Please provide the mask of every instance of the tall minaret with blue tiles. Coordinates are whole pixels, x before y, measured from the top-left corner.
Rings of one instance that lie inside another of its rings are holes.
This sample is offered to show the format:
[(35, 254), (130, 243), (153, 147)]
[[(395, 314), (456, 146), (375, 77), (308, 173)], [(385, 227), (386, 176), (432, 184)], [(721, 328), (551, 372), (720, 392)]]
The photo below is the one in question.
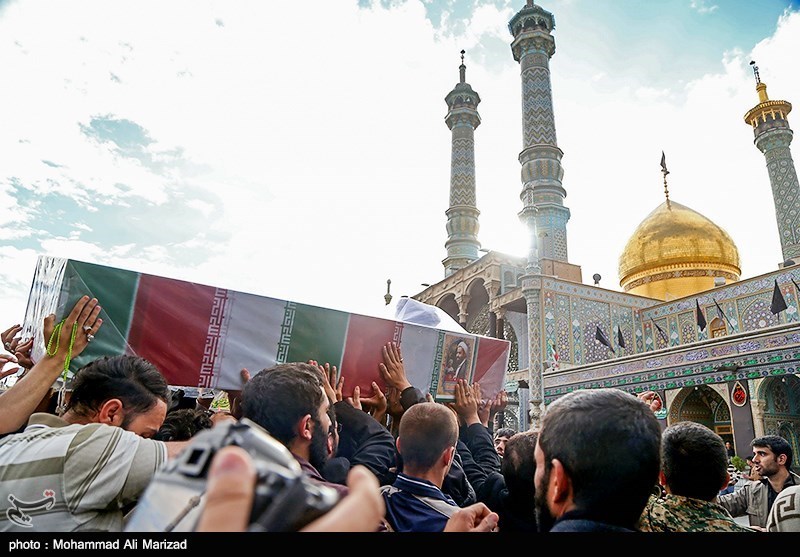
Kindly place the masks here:
[(523, 148), (520, 154), (522, 191), (520, 196), (524, 209), (518, 214), (522, 222), (527, 225), (531, 237), (527, 272), (534, 274), (553, 275), (580, 282), (580, 268), (568, 263), (567, 236), (566, 226), (571, 213), (564, 203), (566, 192), (562, 184), (564, 172), (561, 163), (563, 153), (557, 144), (550, 75), (549, 62), (555, 51), (555, 41), (552, 35), (555, 25), (554, 15), (529, 0), (524, 7), (511, 18), (508, 27), (514, 38), (511, 46), (514, 58), (521, 67)]
[(447, 256), (442, 262), (445, 269), (445, 277), (477, 260), (480, 246), (477, 237), (479, 229), (479, 211), (476, 205), (475, 149), (474, 132), (481, 122), (477, 107), (481, 100), (479, 96), (466, 81), (465, 51), (461, 50), (460, 81), (445, 98), (448, 108), (445, 121), (451, 132), (451, 174), (449, 207), (446, 212), (447, 218), (446, 228), (448, 237), (446, 242)]
[(747, 112), (744, 119), (753, 129), (755, 137), (754, 142), (757, 148), (764, 154), (772, 190), (778, 231), (781, 244), (783, 261), (792, 260), (800, 263), (800, 187), (797, 174), (790, 150), (790, 145), (793, 138), (793, 132), (789, 125), (787, 117), (792, 108), (791, 103), (781, 100), (769, 100), (766, 84), (762, 82), (755, 62), (751, 62), (756, 80), (756, 88), (759, 98), (759, 104)]

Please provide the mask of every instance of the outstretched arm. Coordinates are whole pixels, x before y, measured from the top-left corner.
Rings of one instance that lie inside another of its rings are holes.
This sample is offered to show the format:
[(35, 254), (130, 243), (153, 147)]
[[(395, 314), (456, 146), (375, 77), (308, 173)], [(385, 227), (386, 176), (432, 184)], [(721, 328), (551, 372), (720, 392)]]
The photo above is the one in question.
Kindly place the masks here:
[[(0, 414), (0, 434), (15, 431), (25, 424), (31, 414), (46, 395), (53, 384), (64, 370), (65, 362), (72, 341), (71, 358), (75, 358), (83, 352), (102, 324), (102, 320), (99, 316), (101, 309), (97, 299), (83, 296), (75, 305), (58, 332), (57, 338), (53, 338), (44, 356), (32, 367), (30, 371), (9, 389), (0, 395), (0, 405), (4, 409)], [(56, 314), (51, 314), (44, 319), (44, 340), (48, 342), (56, 329)], [(71, 339), (75, 328), (74, 341)]]

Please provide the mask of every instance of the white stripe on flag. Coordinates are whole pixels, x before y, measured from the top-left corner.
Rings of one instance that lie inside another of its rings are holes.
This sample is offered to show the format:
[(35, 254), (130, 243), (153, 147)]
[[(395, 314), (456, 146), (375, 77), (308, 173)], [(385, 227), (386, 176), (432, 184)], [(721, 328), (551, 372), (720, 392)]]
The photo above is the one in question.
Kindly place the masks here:
[(412, 385), (426, 393), (430, 390), (434, 367), (439, 331), (433, 328), (404, 323), (400, 346), (407, 377)]
[(218, 359), (215, 372), (219, 379), (217, 387), (221, 389), (232, 389), (237, 390), (242, 388), (240, 374), (241, 368), (246, 368), (253, 374), (276, 363), (278, 344), (282, 333), (281, 326), (287, 301), (233, 291), (229, 291), (229, 298), (226, 313), (224, 329), (226, 333), (223, 339), (221, 355)]

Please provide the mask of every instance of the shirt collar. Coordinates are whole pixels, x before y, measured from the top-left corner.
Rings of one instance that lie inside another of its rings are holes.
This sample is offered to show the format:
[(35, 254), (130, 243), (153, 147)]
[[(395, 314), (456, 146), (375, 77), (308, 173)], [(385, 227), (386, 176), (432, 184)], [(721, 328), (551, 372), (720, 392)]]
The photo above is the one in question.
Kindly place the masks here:
[(47, 413), (33, 413), (29, 419), (26, 429), (46, 427), (58, 428), (70, 426), (70, 424), (58, 416)]

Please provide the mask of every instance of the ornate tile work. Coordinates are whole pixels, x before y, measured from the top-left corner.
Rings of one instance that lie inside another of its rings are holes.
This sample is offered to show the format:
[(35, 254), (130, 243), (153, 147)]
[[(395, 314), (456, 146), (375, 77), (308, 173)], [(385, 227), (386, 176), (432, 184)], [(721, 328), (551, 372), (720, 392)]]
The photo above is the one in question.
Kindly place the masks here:
[(768, 295), (764, 294), (760, 294), (736, 300), (738, 314), (742, 316), (742, 328), (746, 331), (761, 329), (766, 327), (780, 324), (779, 315), (774, 315), (770, 310), (772, 290)]
[(697, 329), (695, 316), (693, 312), (687, 312), (678, 315), (679, 340), (679, 344), (688, 344), (697, 340)]
[[(545, 291), (543, 296), (544, 300), (544, 350), (543, 352), (546, 356), (550, 354), (551, 350), (549, 348), (551, 344), (557, 345), (556, 328), (556, 318), (557, 310), (555, 306), (555, 294), (550, 291)], [(548, 361), (547, 356), (544, 361)]]
[(632, 308), (618, 306), (612, 304), (612, 315), (616, 315), (615, 328), (618, 327), (622, 332), (623, 339), (625, 344), (625, 348), (619, 352), (619, 356), (633, 354), (635, 351), (633, 323), (633, 312)]
[(523, 93), (522, 106), (523, 126), (525, 135), (524, 140), (524, 146), (540, 144), (557, 145), (554, 121), (549, 69), (545, 66), (533, 66), (522, 70), (522, 89)]
[(580, 298), (574, 297), (570, 297), (571, 305), (571, 315), (574, 316), (571, 322), (571, 329), (573, 348), (573, 362), (576, 364), (580, 364), (584, 363), (583, 351), (584, 347), (582, 335), (582, 329), (580, 317), (582, 315), (580, 305)]
[(714, 419), (716, 423), (721, 423), (730, 422), (731, 420), (730, 410), (727, 404), (721, 403), (716, 405), (716, 407), (714, 410)]
[(680, 343), (680, 336), (678, 322), (675, 316), (668, 317), (669, 331), (668, 333), (669, 337), (669, 346), (678, 346)]
[(556, 343), (559, 353), (561, 362), (570, 363), (574, 362), (571, 348), (572, 344), (571, 340), (570, 323), (570, 310), (569, 297), (564, 295), (556, 295)]
[(633, 316), (636, 341), (636, 352), (639, 353), (644, 352), (644, 335), (641, 321), (640, 316), (640, 311), (634, 308), (633, 312)]
[[(657, 350), (665, 348), (669, 346), (669, 326), (666, 318), (662, 319), (652, 319), (650, 324), (655, 323), (651, 329), (654, 349)], [(659, 327), (664, 333), (664, 336), (658, 329)], [(663, 338), (666, 334), (666, 340)]]
[(766, 150), (765, 155), (770, 182), (772, 187), (779, 233), (784, 258), (791, 258), (800, 257), (800, 215), (797, 210), (800, 200), (798, 195), (800, 187), (787, 141), (785, 145), (780, 145)]
[(694, 312), (686, 312), (679, 315), (678, 319), (680, 335), (680, 344), (687, 344), (697, 341), (697, 330), (696, 317)]
[(611, 353), (608, 348), (595, 339), (596, 330), (598, 325), (611, 342), (613, 336), (611, 333), (611, 326), (610, 305), (606, 303), (591, 300), (581, 299), (579, 306), (580, 308), (579, 318), (582, 324), (584, 345), (585, 349), (585, 360), (587, 363), (601, 361), (607, 359)]
[(452, 141), (451, 158), (451, 173), (450, 206), (461, 205), (476, 206), (475, 188), (475, 179), (474, 138), (458, 138), (454, 137)]
[[(592, 368), (574, 369), (548, 375), (545, 379), (545, 398), (549, 401), (573, 390), (583, 388), (616, 387), (632, 392), (669, 389), (687, 386), (718, 383), (800, 373), (796, 362), (800, 357), (800, 330), (788, 332), (746, 341), (734, 340), (713, 347), (669, 353), (622, 363), (610, 363)], [(787, 348), (776, 349), (780, 344)]]

